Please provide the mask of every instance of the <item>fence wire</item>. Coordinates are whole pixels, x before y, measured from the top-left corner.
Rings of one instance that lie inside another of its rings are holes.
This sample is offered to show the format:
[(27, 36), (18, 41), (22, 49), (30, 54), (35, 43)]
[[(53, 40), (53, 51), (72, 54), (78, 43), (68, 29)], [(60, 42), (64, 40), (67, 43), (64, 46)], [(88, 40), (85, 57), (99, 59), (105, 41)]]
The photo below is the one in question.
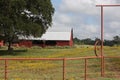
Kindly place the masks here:
[(16, 80), (18, 79), (23, 80), (62, 80), (62, 65), (60, 61), (49, 61), (43, 60), (45, 61), (40, 60), (40, 61), (24, 60), (25, 61), (21, 60), (23, 61), (9, 61), (7, 67), (8, 65), (8, 74), (7, 78), (11, 80), (13, 79)]
[(104, 77), (115, 78), (120, 78), (120, 58), (106, 58), (105, 61), (105, 74), (106, 76)]
[(97, 58), (99, 59), (89, 59), (87, 62), (87, 78), (93, 80), (99, 80), (99, 79), (101, 76), (101, 59)]
[(49, 59), (46, 58), (44, 59), (39, 58), (39, 59), (5, 59), (0, 59), (0, 80), (104, 80), (108, 79), (119, 80), (120, 76), (120, 57), (115, 58), (107, 57), (104, 58), (104, 64), (105, 72), (104, 77), (101, 77), (101, 58), (88, 58), (84, 57), (86, 58), (71, 58)]
[(83, 60), (67, 60), (66, 65), (66, 79), (69, 80), (84, 80), (84, 74), (85, 68), (84, 70), (85, 64), (84, 66), (85, 61)]

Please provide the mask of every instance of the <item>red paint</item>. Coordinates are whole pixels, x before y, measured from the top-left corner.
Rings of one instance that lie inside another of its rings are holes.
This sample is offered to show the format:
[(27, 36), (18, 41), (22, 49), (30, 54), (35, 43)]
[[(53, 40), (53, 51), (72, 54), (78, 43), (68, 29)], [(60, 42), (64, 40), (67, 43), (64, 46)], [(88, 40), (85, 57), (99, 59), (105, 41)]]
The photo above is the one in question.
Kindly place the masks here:
[(4, 44), (3, 40), (0, 40), (0, 47), (4, 45)]
[(57, 41), (56, 44), (57, 42), (56, 46), (69, 46), (69, 41)]
[(14, 43), (13, 45), (12, 43), (12, 46), (17, 47), (19, 47), (19, 44), (18, 43)]
[(87, 80), (87, 59), (85, 59), (85, 73), (84, 71), (85, 75), (84, 78), (85, 76), (84, 80)]
[(102, 7), (100, 6), (107, 7), (115, 7), (120, 6), (120, 4), (111, 4), (113, 5), (109, 4), (111, 5), (105, 4), (101, 5), (95, 5), (98, 7)]
[(57, 46), (73, 46), (73, 30), (72, 28), (71, 33), (70, 40), (68, 41), (56, 41), (57, 43), (56, 47)]
[(73, 28), (71, 31), (71, 35), (69, 43), (69, 46), (73, 46)]
[(32, 41), (28, 40), (23, 40), (19, 42), (19, 46), (32, 47)]
[(5, 75), (5, 80), (7, 80), (7, 76), (8, 78), (7, 73), (8, 75), (7, 69), (8, 65), (7, 67), (8, 64), (6, 59), (5, 62), (5, 73), (4, 71)]
[(66, 58), (64, 58), (63, 61), (63, 80), (66, 80)]

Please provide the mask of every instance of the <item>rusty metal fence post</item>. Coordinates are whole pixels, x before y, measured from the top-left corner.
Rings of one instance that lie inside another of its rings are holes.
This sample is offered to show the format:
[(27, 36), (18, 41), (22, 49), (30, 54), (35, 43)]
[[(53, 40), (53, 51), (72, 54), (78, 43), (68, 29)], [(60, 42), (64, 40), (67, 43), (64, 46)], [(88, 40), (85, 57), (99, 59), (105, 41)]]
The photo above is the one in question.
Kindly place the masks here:
[(4, 70), (5, 74), (4, 72), (5, 76), (4, 79), (7, 80), (7, 70), (8, 64), (6, 59), (5, 62), (5, 72)]
[(85, 60), (85, 80), (87, 80), (87, 57)]
[(104, 77), (104, 54), (103, 50), (104, 44), (103, 45), (104, 39), (104, 15), (103, 17), (104, 11), (103, 6), (101, 6), (101, 42), (102, 40), (101, 47), (101, 76)]
[(66, 78), (66, 58), (63, 58), (63, 80), (67, 79)]
[(105, 57), (103, 55), (103, 77), (105, 77)]
[(96, 5), (97, 7), (101, 7), (101, 42), (102, 40), (101, 47), (101, 76), (104, 77), (104, 65), (105, 67), (104, 62), (104, 54), (103, 50), (104, 44), (103, 46), (104, 36), (104, 7), (115, 7), (119, 6), (120, 8), (120, 4), (115, 4), (111, 5)]

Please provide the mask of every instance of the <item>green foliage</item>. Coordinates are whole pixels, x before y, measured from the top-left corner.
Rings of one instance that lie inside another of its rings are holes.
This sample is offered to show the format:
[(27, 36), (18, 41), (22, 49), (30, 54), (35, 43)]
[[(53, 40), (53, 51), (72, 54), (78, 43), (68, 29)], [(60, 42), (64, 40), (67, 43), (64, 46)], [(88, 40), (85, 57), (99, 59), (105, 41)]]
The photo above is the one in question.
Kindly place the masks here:
[(2, 40), (3, 39), (7, 42), (9, 43), (9, 47), (10, 47), (12, 42), (15, 40), (13, 39), (17, 39), (17, 35), (32, 35), (36, 37), (37, 36), (41, 36), (52, 23), (52, 16), (54, 12), (54, 9), (52, 5), (50, 0), (0, 0), (0, 36), (3, 36)]
[(79, 40), (76, 36), (73, 40), (75, 44), (81, 44), (80, 39)]
[(105, 40), (104, 43), (105, 46), (114, 46), (115, 43), (113, 41), (109, 40)]
[(113, 39), (114, 45), (115, 43), (118, 47), (120, 44), (120, 37), (118, 36), (114, 36)]
[(74, 38), (74, 43), (76, 44), (85, 45), (83, 44), (88, 45), (94, 45), (95, 41), (89, 38), (83, 39), (81, 40), (77, 38)]
[[(86, 45), (94, 45), (97, 40), (101, 40), (98, 38), (94, 39), (96, 40), (89, 39), (91, 38), (81, 39), (81, 40), (77, 38), (74, 38), (74, 42), (75, 44)], [(120, 44), (120, 37), (119, 36), (115, 36), (114, 35), (113, 40), (104, 40), (104, 45), (107, 46), (112, 46), (116, 45), (119, 46)]]

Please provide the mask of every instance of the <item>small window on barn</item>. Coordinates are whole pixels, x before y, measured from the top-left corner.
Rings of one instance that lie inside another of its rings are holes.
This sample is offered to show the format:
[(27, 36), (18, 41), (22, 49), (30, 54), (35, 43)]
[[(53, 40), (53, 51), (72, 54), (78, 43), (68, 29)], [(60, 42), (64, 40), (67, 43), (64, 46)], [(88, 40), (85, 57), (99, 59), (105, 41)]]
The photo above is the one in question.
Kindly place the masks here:
[(43, 41), (34, 40), (33, 39), (32, 44), (43, 44)]
[(46, 45), (51, 46), (56, 46), (56, 41), (46, 41)]

